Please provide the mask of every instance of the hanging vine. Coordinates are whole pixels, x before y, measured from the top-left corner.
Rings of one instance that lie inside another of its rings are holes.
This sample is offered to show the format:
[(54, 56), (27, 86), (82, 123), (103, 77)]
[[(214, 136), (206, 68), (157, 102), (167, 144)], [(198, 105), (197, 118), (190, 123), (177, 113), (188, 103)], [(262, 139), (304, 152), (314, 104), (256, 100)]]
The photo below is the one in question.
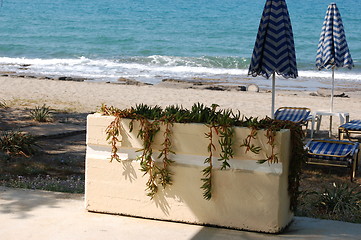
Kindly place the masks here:
[(207, 147), (208, 153), (209, 151), (209, 156), (205, 159), (204, 164), (209, 165), (202, 170), (203, 176), (204, 177), (200, 179), (204, 182), (200, 189), (203, 189), (203, 195), (204, 199), (209, 200), (212, 198), (212, 176), (213, 162), (212, 164), (213, 153), (216, 149), (214, 144), (213, 141), (213, 130), (218, 131), (216, 127), (210, 124), (209, 128), (209, 132), (205, 134), (207, 139), (209, 139), (209, 143)]
[(249, 135), (244, 139), (243, 144), (240, 145), (240, 147), (244, 147), (246, 148), (245, 152), (246, 154), (249, 150), (250, 151), (256, 154), (259, 154), (261, 147), (255, 145), (251, 143), (252, 139), (256, 139), (257, 134), (258, 132), (256, 128), (251, 127), (251, 131)]
[(172, 180), (171, 176), (172, 174), (169, 169), (169, 167), (174, 161), (170, 159), (170, 154), (176, 154), (171, 149), (172, 144), (170, 138), (171, 140), (171, 129), (172, 123), (168, 121), (162, 122), (165, 126), (164, 138), (164, 142), (162, 143), (163, 149), (162, 148), (158, 157), (158, 158), (162, 159), (163, 164), (163, 168), (159, 168), (160, 179), (160, 183), (164, 188), (168, 185), (172, 185)]
[(118, 137), (120, 134), (120, 127), (121, 129), (120, 122), (121, 118), (118, 114), (113, 121), (111, 123), (106, 129), (107, 138), (106, 139), (111, 145), (111, 161), (115, 159), (115, 161), (116, 159), (119, 163), (120, 159), (117, 153), (118, 151), (117, 145), (120, 141)]
[(234, 145), (234, 126), (236, 122), (239, 118), (240, 114), (234, 115), (232, 111), (228, 110), (224, 110), (218, 113), (217, 116), (216, 122), (218, 126), (217, 129), (217, 134), (221, 135), (220, 136), (219, 142), (220, 148), (220, 158), (217, 160), (222, 162), (221, 169), (222, 170), (226, 170), (224, 169), (230, 168), (229, 160), (234, 157), (233, 143)]
[(140, 118), (140, 129), (138, 133), (138, 137), (143, 141), (143, 148), (138, 151), (142, 152), (140, 164), (141, 168), (141, 171), (145, 172), (149, 176), (148, 180), (146, 184), (147, 188), (145, 189), (148, 191), (147, 196), (154, 197), (158, 190), (157, 178), (158, 174), (158, 170), (152, 156), (153, 152), (152, 144), (154, 140), (156, 134), (160, 129), (158, 120), (151, 122), (147, 119), (143, 118)]
[(230, 126), (220, 126), (219, 129), (219, 136), (220, 134), (219, 144), (221, 149), (220, 154), (220, 158), (217, 160), (222, 162), (221, 170), (224, 170), (231, 167), (228, 161), (234, 156), (233, 143), (234, 143), (233, 139), (234, 135), (234, 128)]
[(275, 131), (271, 129), (267, 129), (266, 134), (267, 139), (268, 137), (268, 142), (267, 142), (271, 147), (271, 154), (269, 157), (267, 154), (267, 158), (266, 161), (270, 163), (278, 163), (278, 158), (277, 154), (274, 153), (275, 146), (276, 146), (275, 142), (276, 138), (276, 131)]

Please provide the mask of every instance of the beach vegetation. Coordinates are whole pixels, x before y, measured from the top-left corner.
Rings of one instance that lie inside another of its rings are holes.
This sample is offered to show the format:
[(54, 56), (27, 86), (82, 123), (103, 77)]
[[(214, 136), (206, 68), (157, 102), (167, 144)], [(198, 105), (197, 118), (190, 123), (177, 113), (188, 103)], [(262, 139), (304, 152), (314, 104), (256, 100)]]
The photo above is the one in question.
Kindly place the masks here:
[[(261, 164), (267, 162), (271, 164), (278, 162), (278, 155), (274, 152), (276, 132), (282, 129), (290, 129), (291, 133), (291, 139), (292, 153), (289, 171), (288, 189), (291, 201), (291, 210), (296, 210), (299, 192), (299, 184), (302, 166), (306, 159), (306, 155), (303, 144), (304, 134), (300, 126), (292, 122), (276, 120), (267, 117), (263, 119), (241, 117), (239, 112), (235, 113), (231, 110), (224, 110), (218, 109), (218, 105), (214, 104), (208, 107), (200, 103), (195, 103), (189, 110), (179, 106), (170, 106), (164, 109), (158, 106), (150, 106), (142, 104), (123, 110), (103, 105), (100, 110), (102, 114), (116, 117), (106, 129), (108, 142), (112, 145), (111, 160), (121, 161), (117, 154), (117, 145), (121, 129), (120, 120), (123, 118), (131, 119), (130, 126), (130, 130), (133, 130), (134, 121), (138, 121), (140, 124), (138, 135), (143, 142), (142, 154), (140, 157), (141, 170), (145, 172), (148, 176), (147, 187), (148, 194), (152, 199), (157, 192), (160, 185), (163, 187), (172, 184), (172, 174), (168, 168), (173, 162), (169, 157), (172, 152), (171, 147), (171, 129), (173, 123), (204, 123), (210, 130), (204, 133), (209, 142), (208, 149), (209, 155), (204, 161), (206, 167), (202, 170), (203, 175), (202, 179), (203, 185), (199, 187), (203, 190), (203, 197), (209, 201), (212, 197), (212, 171), (213, 167), (211, 159), (214, 157), (215, 147), (215, 136), (217, 136), (220, 147), (220, 154), (217, 160), (221, 161), (221, 169), (224, 170), (230, 167), (228, 160), (233, 157), (235, 147), (244, 147), (246, 152), (251, 151), (257, 154), (261, 151), (261, 147), (253, 145), (251, 140), (256, 138), (257, 131), (262, 129), (266, 130), (266, 136), (273, 152), (265, 159), (258, 162)], [(163, 124), (166, 129), (164, 136), (163, 148), (159, 157), (163, 157), (163, 162), (162, 166), (158, 166), (152, 158), (153, 151), (152, 144), (156, 135)], [(246, 138), (241, 146), (234, 146), (234, 127), (246, 127), (251, 129), (250, 135)]]
[[(53, 151), (49, 146), (58, 145), (59, 139), (39, 139), (27, 134), (18, 131), (10, 130), (0, 132), (0, 185), (5, 187), (22, 188), (75, 193), (84, 193), (84, 155), (74, 155), (74, 152)], [(46, 152), (43, 151), (46, 147)], [(78, 139), (79, 137), (74, 138)]]
[(320, 194), (318, 194), (318, 198), (317, 207), (324, 211), (328, 213), (335, 214), (342, 214), (346, 211), (350, 212), (357, 211), (361, 209), (361, 192), (357, 191), (357, 187), (350, 188), (347, 184), (339, 184), (333, 183), (331, 187), (327, 188)]
[(338, 183), (334, 182), (323, 188), (318, 191), (302, 191), (300, 199), (300, 206), (298, 214), (302, 216), (306, 216), (318, 218), (329, 219), (344, 221), (354, 222), (361, 223), (361, 190), (360, 186), (352, 186), (348, 183)]
[(30, 176), (19, 175), (15, 178), (11, 175), (4, 174), (0, 178), (0, 182), (3, 186), (8, 187), (15, 188), (36, 189), (48, 191), (62, 192), (75, 193), (84, 193), (84, 179), (79, 176), (70, 176), (63, 178), (40, 174), (34, 177)]
[(52, 120), (52, 116), (50, 107), (44, 104), (41, 106), (37, 106), (33, 109), (30, 111), (31, 117), (34, 121), (43, 122), (48, 122)]
[(0, 108), (8, 108), (7, 102), (3, 99), (0, 99)]
[(23, 156), (28, 157), (32, 155), (36, 152), (36, 139), (31, 135), (27, 134), (17, 131), (2, 131), (0, 134), (0, 150), (9, 157), (19, 155)]

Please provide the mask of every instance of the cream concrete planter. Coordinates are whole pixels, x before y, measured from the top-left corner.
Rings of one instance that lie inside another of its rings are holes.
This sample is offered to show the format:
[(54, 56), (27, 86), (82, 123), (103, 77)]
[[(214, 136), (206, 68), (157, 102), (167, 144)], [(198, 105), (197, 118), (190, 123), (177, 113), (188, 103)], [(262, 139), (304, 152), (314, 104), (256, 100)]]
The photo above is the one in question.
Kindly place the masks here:
[[(122, 161), (110, 161), (111, 148), (106, 139), (105, 129), (114, 118), (97, 114), (88, 115), (87, 132), (86, 177), (85, 201), (87, 211), (127, 215), (155, 219), (212, 225), (230, 228), (273, 233), (281, 232), (291, 221), (293, 214), (290, 210), (290, 199), (288, 193), (288, 169), (290, 157), (290, 130), (284, 130), (277, 133), (276, 141), (279, 164), (258, 164), (257, 160), (265, 159), (271, 150), (263, 131), (259, 132), (254, 144), (263, 148), (259, 155), (249, 152), (245, 154), (245, 148), (235, 148), (235, 158), (230, 160), (231, 169), (220, 170), (220, 164), (217, 160), (218, 155), (214, 154), (213, 183), (213, 193), (211, 201), (203, 199), (201, 187), (202, 170), (205, 168), (204, 161), (209, 154), (207, 150), (208, 140), (204, 135), (209, 129), (202, 124), (175, 124), (172, 128), (172, 150), (177, 153), (171, 157), (176, 162), (170, 167), (173, 174), (173, 184), (165, 189), (160, 188), (153, 200), (146, 196), (146, 183), (148, 176), (141, 172), (137, 156), (142, 154), (136, 151), (142, 147), (142, 142), (136, 137), (138, 132), (137, 124), (132, 132), (129, 132), (129, 120), (122, 119), (122, 128), (121, 141), (118, 151)], [(251, 131), (247, 128), (238, 128), (236, 130), (236, 139), (235, 146), (240, 146)], [(157, 135), (154, 145), (155, 159), (161, 146), (163, 135), (161, 130)]]

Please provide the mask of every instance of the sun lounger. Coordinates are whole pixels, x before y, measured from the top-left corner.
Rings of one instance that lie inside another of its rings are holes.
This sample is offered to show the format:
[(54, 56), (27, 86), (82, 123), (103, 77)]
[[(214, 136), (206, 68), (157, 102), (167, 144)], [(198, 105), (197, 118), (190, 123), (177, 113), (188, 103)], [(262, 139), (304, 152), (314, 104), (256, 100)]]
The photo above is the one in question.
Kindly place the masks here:
[(344, 139), (344, 134), (351, 142), (351, 138), (350, 134), (361, 134), (361, 120), (352, 120), (344, 124), (342, 124), (339, 128), (339, 139), (342, 140)]
[(335, 140), (316, 140), (314, 139), (309, 141), (306, 145), (308, 159), (307, 163), (310, 164), (322, 165), (340, 167), (345, 167), (351, 169), (351, 173), (350, 177), (352, 182), (356, 173), (359, 148), (359, 143), (355, 142)]
[(278, 108), (274, 115), (275, 119), (280, 120), (286, 120), (298, 123), (307, 127), (308, 123), (308, 121), (312, 120), (312, 116), (310, 115), (311, 111), (309, 108), (301, 107), (282, 107)]

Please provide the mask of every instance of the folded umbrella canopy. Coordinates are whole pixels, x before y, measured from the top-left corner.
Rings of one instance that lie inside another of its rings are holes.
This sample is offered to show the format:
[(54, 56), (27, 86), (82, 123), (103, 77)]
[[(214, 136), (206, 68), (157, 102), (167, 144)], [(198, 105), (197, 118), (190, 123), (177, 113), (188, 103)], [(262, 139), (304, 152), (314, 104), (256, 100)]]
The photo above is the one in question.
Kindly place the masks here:
[(330, 111), (333, 112), (334, 85), (334, 72), (335, 68), (346, 67), (350, 69), (354, 66), (352, 58), (348, 48), (341, 16), (336, 4), (337, 3), (331, 3), (328, 7), (320, 36), (317, 53), (316, 60), (316, 66), (319, 70), (326, 69), (332, 69), (332, 81), (331, 98)]
[(275, 88), (275, 73), (279, 74), (286, 78), (295, 78), (298, 76), (295, 51), (292, 28), (287, 7), (285, 0), (267, 0), (264, 9), (260, 23), (251, 61), (248, 74), (254, 77), (261, 75), (268, 79), (272, 74), (272, 98), (271, 117), (274, 118)]

